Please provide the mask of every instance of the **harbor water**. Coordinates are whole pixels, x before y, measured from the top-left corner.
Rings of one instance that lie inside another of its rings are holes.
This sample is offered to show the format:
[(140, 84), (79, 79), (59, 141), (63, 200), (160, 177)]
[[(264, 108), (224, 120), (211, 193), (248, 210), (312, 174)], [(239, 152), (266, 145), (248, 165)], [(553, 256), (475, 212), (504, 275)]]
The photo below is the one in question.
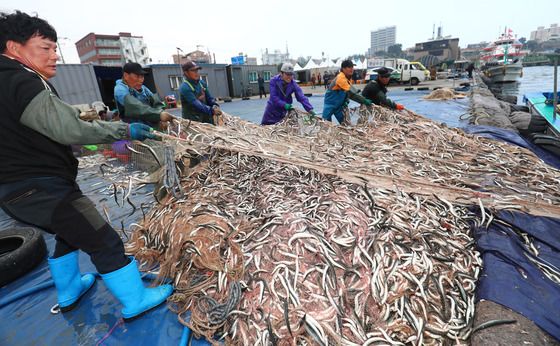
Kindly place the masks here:
[(517, 96), (517, 104), (523, 104), (523, 97), (526, 93), (546, 91), (553, 91), (554, 75), (554, 66), (532, 66), (532, 67), (523, 67), (523, 77), (512, 83), (495, 84), (489, 87), (493, 90), (492, 91), (506, 95)]

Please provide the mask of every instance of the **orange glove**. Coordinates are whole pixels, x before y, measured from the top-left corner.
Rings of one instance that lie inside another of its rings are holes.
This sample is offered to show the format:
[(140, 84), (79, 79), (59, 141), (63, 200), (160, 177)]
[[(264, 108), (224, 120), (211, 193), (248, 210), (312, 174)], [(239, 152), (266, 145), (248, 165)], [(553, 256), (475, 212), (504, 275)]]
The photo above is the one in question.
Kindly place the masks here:
[(402, 110), (406, 108), (401, 104), (398, 104), (397, 102), (396, 106), (396, 110)]

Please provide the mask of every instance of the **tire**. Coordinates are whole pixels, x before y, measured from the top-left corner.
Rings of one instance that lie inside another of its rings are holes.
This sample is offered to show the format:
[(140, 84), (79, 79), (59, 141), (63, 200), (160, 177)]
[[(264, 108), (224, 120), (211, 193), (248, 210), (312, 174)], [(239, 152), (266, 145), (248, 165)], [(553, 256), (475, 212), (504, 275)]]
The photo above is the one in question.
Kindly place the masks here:
[(413, 85), (414, 86), (419, 84), (419, 82), (420, 82), (418, 78), (414, 77), (413, 78), (412, 77), (410, 81), (411, 85)]
[(545, 132), (548, 127), (548, 123), (547, 120), (542, 117), (538, 115), (532, 115), (531, 118), (530, 122), (528, 126), (528, 132), (535, 133), (540, 133)]
[(0, 288), (29, 272), (44, 260), (47, 254), (47, 249), (46, 244), (42, 236), (40, 231), (34, 228), (11, 228), (0, 231)]

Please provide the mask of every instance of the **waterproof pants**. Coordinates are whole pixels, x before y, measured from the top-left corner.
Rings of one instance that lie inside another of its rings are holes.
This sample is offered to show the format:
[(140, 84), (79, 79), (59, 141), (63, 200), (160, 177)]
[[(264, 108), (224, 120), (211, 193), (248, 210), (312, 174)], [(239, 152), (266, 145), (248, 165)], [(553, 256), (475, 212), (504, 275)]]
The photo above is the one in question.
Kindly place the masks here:
[(101, 274), (111, 272), (130, 263), (125, 255), (122, 241), (116, 232), (99, 213), (90, 199), (83, 195), (79, 187), (75, 182), (58, 177), (41, 177), (39, 178), (29, 178), (16, 182), (0, 184), (0, 207), (9, 215), (18, 221), (38, 227), (49, 233), (56, 235), (56, 245), (53, 258), (57, 258), (79, 249), (90, 255), (92, 262)]

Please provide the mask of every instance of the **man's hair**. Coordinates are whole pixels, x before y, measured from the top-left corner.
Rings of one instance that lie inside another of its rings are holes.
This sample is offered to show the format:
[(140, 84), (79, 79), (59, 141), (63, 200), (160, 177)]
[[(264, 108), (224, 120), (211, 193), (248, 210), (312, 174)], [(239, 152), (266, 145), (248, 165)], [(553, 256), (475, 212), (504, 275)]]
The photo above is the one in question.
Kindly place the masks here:
[(6, 49), (6, 44), (8, 40), (24, 44), (31, 38), (37, 36), (52, 40), (53, 42), (57, 42), (57, 34), (54, 28), (46, 21), (36, 16), (31, 16), (25, 13), (16, 10), (15, 13), (7, 14), (9, 13), (0, 12), (0, 52), (4, 52)]

